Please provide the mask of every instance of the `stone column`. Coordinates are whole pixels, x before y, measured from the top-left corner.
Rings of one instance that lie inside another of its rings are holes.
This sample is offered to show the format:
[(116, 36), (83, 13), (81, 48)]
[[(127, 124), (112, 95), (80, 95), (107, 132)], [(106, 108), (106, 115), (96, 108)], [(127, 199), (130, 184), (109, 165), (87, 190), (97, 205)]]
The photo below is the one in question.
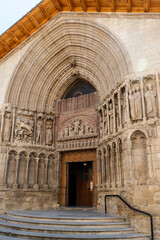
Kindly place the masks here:
[(112, 150), (111, 165), (111, 184), (112, 188), (115, 188), (116, 184), (116, 171), (115, 156), (114, 148), (112, 145)]
[(44, 115), (43, 122), (43, 144), (45, 147), (46, 141), (46, 117)]
[(15, 169), (15, 178), (13, 186), (14, 189), (17, 189), (18, 187), (17, 179), (18, 181), (17, 177), (18, 179), (18, 175), (19, 161), (19, 157), (17, 156), (15, 160), (16, 160)]
[(98, 152), (98, 187), (101, 188), (102, 180), (102, 166), (101, 163), (102, 165), (102, 161), (101, 157), (102, 159), (102, 154), (100, 150)]
[(33, 139), (33, 143), (36, 144), (37, 130), (37, 117), (35, 113), (34, 122), (34, 128)]
[(113, 133), (116, 133), (116, 121), (115, 108), (115, 100), (114, 95), (112, 99), (113, 107)]
[(26, 163), (26, 170), (25, 175), (23, 188), (26, 189), (28, 188), (28, 172), (29, 168), (28, 170), (29, 164), (29, 156), (27, 156), (25, 161)]
[(35, 172), (35, 183), (33, 187), (34, 189), (38, 189), (39, 188), (38, 181), (38, 171), (39, 159), (37, 156), (35, 159), (36, 163)]
[(16, 114), (16, 107), (13, 107), (12, 121), (12, 127), (11, 138), (10, 142), (13, 142), (14, 140), (14, 132), (15, 128)]
[(128, 93), (129, 89), (129, 82), (127, 82), (126, 85), (126, 100), (127, 114), (127, 123), (130, 124), (131, 124), (130, 112), (129, 103), (129, 97)]
[(140, 81), (140, 87), (141, 91), (142, 105), (143, 119), (144, 122), (146, 122), (146, 114), (145, 107), (144, 94), (143, 83), (143, 79), (141, 76)]
[(158, 106), (158, 111), (160, 117), (160, 74), (159, 77), (157, 73), (156, 75), (156, 82), (157, 92)]
[(101, 156), (101, 185), (103, 189), (105, 186), (105, 166), (104, 155), (104, 151), (103, 149)]
[(4, 124), (5, 116), (5, 112), (3, 112), (2, 115), (1, 121), (1, 125), (0, 138), (0, 142), (4, 141), (3, 140)]
[(122, 118), (121, 105), (121, 91), (122, 90), (118, 89), (118, 104), (119, 116), (120, 124), (119, 128), (122, 129)]
[(52, 135), (52, 147), (54, 147), (55, 139), (55, 119), (54, 117), (53, 122)]
[(0, 188), (6, 188), (7, 186), (6, 182), (7, 180), (7, 171), (8, 161), (8, 157), (5, 153), (1, 153), (0, 164), (1, 168), (0, 181)]
[(45, 159), (44, 162), (45, 169), (44, 170), (44, 182), (43, 189), (48, 189), (48, 159)]

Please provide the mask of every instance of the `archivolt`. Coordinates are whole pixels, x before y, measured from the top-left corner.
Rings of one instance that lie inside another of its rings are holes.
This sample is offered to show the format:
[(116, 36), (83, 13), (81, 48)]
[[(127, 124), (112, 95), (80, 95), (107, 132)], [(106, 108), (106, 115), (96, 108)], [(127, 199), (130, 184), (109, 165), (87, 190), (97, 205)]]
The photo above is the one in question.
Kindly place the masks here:
[[(62, 97), (63, 93), (69, 86), (74, 78), (75, 71), (78, 72), (79, 76), (91, 82), (96, 88), (101, 98), (105, 97), (115, 87), (117, 82), (122, 82), (125, 76), (132, 72), (132, 68), (130, 60), (126, 50), (120, 40), (107, 29), (94, 22), (78, 20), (65, 20), (61, 16), (56, 22), (53, 20), (40, 31), (33, 41), (32, 48), (23, 57), (15, 70), (9, 85), (5, 101), (20, 107), (24, 107), (41, 111), (52, 111), (54, 101)], [(72, 58), (76, 59), (76, 67), (74, 68), (70, 66), (70, 59)]]

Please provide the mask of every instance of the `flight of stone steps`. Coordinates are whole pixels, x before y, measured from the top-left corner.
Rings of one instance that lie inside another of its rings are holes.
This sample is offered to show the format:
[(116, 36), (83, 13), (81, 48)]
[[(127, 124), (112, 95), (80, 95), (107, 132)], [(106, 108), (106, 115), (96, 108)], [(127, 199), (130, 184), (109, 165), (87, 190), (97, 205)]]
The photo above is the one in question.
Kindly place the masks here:
[(93, 240), (110, 239), (117, 240), (121, 239), (136, 240), (148, 240), (150, 239), (149, 235), (143, 234), (136, 234), (136, 230), (133, 228), (131, 228), (129, 222), (124, 218), (116, 216), (107, 215), (93, 211), (81, 211), (75, 210), (69, 211), (51, 210), (45, 211), (30, 211), (8, 212), (4, 215), (0, 215), (0, 240), (11, 240), (38, 239), (36, 240), (45, 239), (69, 240), (88, 239)]

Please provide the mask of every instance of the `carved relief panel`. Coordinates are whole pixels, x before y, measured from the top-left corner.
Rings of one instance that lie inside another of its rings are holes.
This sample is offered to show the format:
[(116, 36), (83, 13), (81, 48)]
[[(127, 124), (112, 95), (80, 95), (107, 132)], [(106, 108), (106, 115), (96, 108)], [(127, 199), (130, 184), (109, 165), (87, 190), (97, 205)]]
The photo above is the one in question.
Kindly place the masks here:
[(33, 116), (31, 115), (25, 115), (19, 114), (16, 120), (15, 131), (15, 139), (17, 142), (32, 143), (33, 136), (34, 120)]

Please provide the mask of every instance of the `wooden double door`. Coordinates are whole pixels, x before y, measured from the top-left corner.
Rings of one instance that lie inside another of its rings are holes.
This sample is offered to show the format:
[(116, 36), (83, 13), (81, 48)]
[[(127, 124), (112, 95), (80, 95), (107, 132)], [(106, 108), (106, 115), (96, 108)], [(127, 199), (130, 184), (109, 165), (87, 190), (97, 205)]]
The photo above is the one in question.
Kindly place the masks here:
[(97, 202), (97, 191), (96, 186), (97, 176), (96, 151), (94, 150), (89, 150), (85, 151), (81, 151), (67, 152), (62, 154), (61, 173), (61, 181), (60, 200), (61, 206), (71, 206), (75, 207), (77, 206), (86, 207), (91, 207), (96, 206)]

